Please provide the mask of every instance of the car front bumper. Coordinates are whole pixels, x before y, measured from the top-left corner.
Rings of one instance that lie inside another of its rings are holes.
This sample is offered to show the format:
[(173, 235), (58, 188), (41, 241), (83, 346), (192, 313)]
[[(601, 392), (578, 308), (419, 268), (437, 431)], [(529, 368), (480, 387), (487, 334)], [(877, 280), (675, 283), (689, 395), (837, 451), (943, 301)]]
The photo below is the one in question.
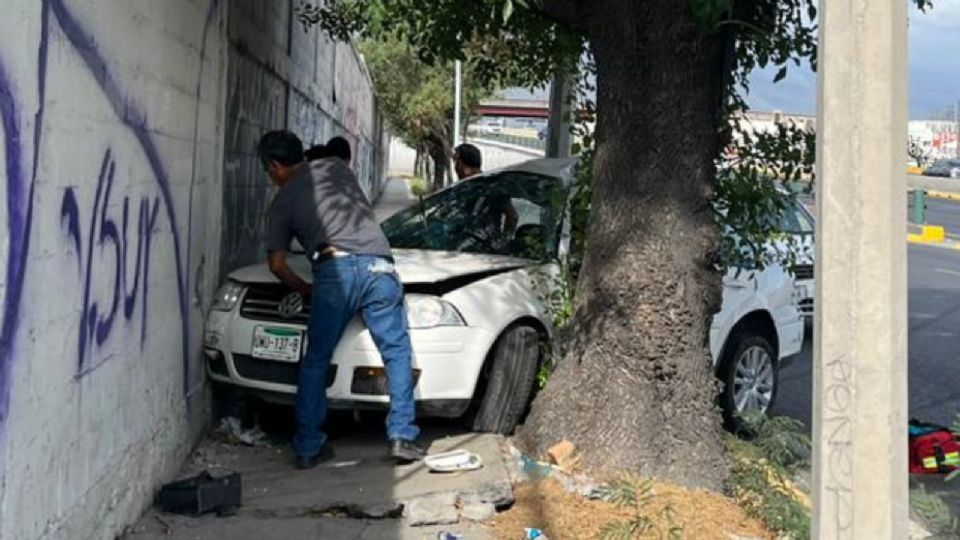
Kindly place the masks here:
[[(476, 327), (438, 327), (427, 329), (411, 329), (410, 334), (413, 351), (413, 367), (416, 377), (415, 396), (421, 409), (438, 416), (456, 416), (462, 413), (473, 396), (477, 380), (486, 358), (497, 337), (492, 333)], [(305, 331), (302, 325), (252, 320), (230, 313), (214, 312), (208, 320), (204, 351), (207, 361), (207, 371), (211, 379), (253, 391), (273, 400), (290, 402), (296, 394), (300, 363), (261, 359), (252, 357), (253, 332), (256, 325)], [(335, 351), (327, 384), (327, 395), (332, 408), (381, 408), (389, 405), (382, 359), (368, 331), (358, 318), (350, 323)]]

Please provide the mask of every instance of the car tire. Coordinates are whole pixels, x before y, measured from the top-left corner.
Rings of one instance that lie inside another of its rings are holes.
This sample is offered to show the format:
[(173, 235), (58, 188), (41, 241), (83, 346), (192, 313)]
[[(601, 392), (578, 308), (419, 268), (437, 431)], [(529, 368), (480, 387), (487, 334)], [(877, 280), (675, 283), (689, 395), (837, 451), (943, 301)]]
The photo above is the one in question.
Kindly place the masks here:
[(474, 400), (480, 399), (466, 416), (467, 427), (476, 432), (489, 432), (507, 435), (514, 431), (527, 409), (533, 390), (541, 354), (541, 342), (539, 333), (534, 329), (527, 326), (517, 326), (507, 330), (498, 340), (478, 380), (477, 393)]
[(754, 410), (766, 414), (773, 406), (776, 400), (779, 383), (779, 364), (775, 350), (769, 339), (757, 333), (746, 330), (741, 330), (732, 335), (721, 360), (717, 374), (724, 386), (719, 399), (725, 424), (728, 429), (735, 432), (742, 430), (746, 426), (739, 414), (745, 410)]

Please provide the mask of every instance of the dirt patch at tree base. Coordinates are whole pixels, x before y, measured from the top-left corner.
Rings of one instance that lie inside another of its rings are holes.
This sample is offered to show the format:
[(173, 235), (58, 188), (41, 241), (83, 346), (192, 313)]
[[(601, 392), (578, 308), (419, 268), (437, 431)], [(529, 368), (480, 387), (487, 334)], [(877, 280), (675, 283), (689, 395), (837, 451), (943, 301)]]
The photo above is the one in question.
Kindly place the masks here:
[[(601, 529), (609, 523), (628, 520), (632, 515), (631, 510), (618, 507), (606, 501), (592, 500), (567, 491), (555, 480), (548, 478), (537, 483), (524, 483), (515, 488), (515, 506), (495, 517), (491, 524), (491, 538), (508, 540), (524, 538), (524, 529), (529, 527), (542, 529), (550, 540), (583, 540), (596, 538)], [(746, 516), (733, 500), (715, 493), (693, 490), (668, 484), (654, 482), (651, 494), (652, 498), (642, 513), (652, 519), (655, 526), (653, 534), (643, 538), (667, 538), (666, 533), (674, 526), (682, 528), (681, 538), (701, 540), (730, 540), (731, 536), (755, 539), (776, 538), (761, 522)], [(672, 509), (672, 525), (667, 518), (664, 510), (669, 505)]]

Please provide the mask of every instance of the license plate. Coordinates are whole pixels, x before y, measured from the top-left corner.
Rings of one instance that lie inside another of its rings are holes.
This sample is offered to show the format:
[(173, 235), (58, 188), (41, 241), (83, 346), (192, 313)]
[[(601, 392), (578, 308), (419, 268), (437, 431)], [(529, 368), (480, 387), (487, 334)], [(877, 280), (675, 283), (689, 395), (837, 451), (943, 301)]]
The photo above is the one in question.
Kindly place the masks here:
[(252, 354), (254, 358), (292, 362), (297, 362), (300, 358), (304, 340), (302, 331), (287, 328), (256, 326), (254, 332)]

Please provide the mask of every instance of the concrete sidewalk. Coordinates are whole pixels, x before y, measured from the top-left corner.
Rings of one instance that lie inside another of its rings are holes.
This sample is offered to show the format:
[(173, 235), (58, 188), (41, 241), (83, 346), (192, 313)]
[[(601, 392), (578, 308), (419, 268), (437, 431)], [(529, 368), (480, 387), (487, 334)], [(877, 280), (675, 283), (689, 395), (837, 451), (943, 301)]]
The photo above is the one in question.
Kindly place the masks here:
[(416, 199), (411, 192), (408, 184), (406, 180), (398, 177), (389, 178), (383, 192), (377, 201), (374, 208), (376, 219), (381, 222), (398, 212), (414, 204)]
[[(212, 515), (197, 518), (162, 514), (156, 508), (150, 511), (121, 538), (125, 540), (218, 540), (224, 538), (243, 540), (327, 538), (397, 540), (436, 538), (438, 531), (458, 532), (471, 540), (488, 539), (484, 527), (468, 520), (466, 515), (508, 505), (513, 501), (512, 484), (501, 437), (485, 434), (461, 434), (448, 436), (436, 431), (427, 434), (431, 453), (463, 448), (479, 454), (485, 466), (477, 471), (448, 474), (431, 473), (423, 464), (396, 466), (384, 459), (386, 448), (379, 429), (366, 429), (362, 432), (333, 442), (336, 458), (310, 471), (299, 471), (293, 468), (293, 454), (288, 445), (269, 448), (230, 445), (215, 438), (208, 439), (193, 455), (179, 477), (188, 477), (205, 470), (217, 476), (230, 472), (242, 473), (243, 505), (235, 516), (223, 518)], [(425, 526), (412, 526), (416, 521), (425, 522)]]

